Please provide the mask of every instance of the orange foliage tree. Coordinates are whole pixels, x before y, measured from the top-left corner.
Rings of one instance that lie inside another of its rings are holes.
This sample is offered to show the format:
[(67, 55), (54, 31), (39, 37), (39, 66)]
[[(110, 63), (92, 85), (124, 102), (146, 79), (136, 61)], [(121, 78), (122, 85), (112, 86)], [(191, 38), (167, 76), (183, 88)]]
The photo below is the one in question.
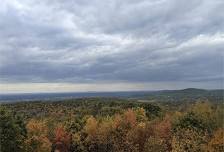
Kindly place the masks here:
[(221, 128), (217, 130), (214, 134), (208, 145), (208, 150), (211, 152), (223, 152), (224, 150), (224, 128)]
[(56, 128), (55, 131), (55, 137), (53, 147), (53, 151), (64, 152), (69, 152), (71, 148), (71, 135), (65, 131), (65, 129), (61, 126), (60, 126)]

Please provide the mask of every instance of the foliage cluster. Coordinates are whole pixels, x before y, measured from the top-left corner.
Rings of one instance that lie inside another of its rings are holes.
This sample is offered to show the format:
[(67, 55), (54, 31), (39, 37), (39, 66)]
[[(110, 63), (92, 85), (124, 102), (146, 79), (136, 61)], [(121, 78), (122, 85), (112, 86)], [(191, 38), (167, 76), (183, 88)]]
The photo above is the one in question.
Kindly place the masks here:
[(155, 103), (142, 102), (113, 98), (84, 98), (80, 99), (76, 99), (59, 102), (22, 102), (10, 104), (2, 104), (0, 108), (0, 152), (13, 152), (11, 151), (22, 152), (167, 152), (208, 152), (220, 152), (224, 151), (224, 142), (223, 137), (224, 133), (223, 120), (223, 113), (224, 108), (223, 104), (214, 104), (208, 101), (204, 102), (200, 101), (193, 103), (192, 102), (181, 104), (174, 108), (172, 103), (161, 104), (157, 102)]

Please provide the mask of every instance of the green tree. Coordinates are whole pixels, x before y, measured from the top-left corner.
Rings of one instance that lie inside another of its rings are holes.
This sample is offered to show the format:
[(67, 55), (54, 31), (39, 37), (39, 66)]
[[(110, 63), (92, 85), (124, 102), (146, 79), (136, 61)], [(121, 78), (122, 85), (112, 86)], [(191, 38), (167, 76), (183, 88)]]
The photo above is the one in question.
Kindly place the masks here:
[(194, 110), (194, 109), (187, 113), (181, 117), (179, 119), (174, 125), (173, 131), (172, 146), (172, 150), (176, 152), (196, 152), (205, 151), (205, 148), (208, 142), (209, 136), (213, 127), (210, 121), (201, 115), (203, 114), (207, 114), (207, 110), (210, 111), (210, 109), (207, 109), (207, 105), (197, 105), (198, 109), (198, 111)]
[(23, 152), (24, 150), (24, 142), (26, 135), (26, 129), (24, 124), (21, 118), (17, 115), (12, 113), (5, 108), (1, 107), (0, 108), (0, 151), (3, 152)]

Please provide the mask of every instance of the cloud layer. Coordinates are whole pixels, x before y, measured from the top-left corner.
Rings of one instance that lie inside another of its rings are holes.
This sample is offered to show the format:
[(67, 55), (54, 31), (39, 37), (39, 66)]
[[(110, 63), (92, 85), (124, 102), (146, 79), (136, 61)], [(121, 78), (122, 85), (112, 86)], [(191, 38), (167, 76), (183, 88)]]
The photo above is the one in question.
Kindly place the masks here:
[(223, 79), (224, 37), (224, 0), (140, 0), (107, 0), (103, 1), (97, 0), (76, 0), (72, 1), (56, 0), (46, 0), (42, 1), (34, 0), (2, 0), (0, 9), (0, 83), (83, 83), (87, 84), (96, 83), (157, 83), (174, 82), (204, 83), (211, 84), (212, 87), (221, 87)]

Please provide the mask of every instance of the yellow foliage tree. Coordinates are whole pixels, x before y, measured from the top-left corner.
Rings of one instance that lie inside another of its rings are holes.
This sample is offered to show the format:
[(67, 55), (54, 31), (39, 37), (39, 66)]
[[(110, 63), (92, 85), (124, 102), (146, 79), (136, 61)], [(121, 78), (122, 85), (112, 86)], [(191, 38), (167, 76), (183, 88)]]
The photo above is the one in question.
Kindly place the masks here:
[(40, 121), (32, 119), (27, 123), (26, 127), (27, 129), (27, 134), (28, 136), (25, 142), (26, 142), (27, 148), (25, 149), (29, 152), (31, 151), (34, 152), (50, 152), (51, 150), (52, 143), (50, 141), (47, 136), (48, 136), (48, 127), (46, 125), (45, 121)]
[(85, 128), (84, 128), (86, 133), (87, 133), (89, 138), (91, 139), (95, 138), (97, 130), (98, 124), (97, 120), (92, 116), (91, 117), (87, 119)]
[(221, 128), (217, 130), (214, 134), (208, 145), (208, 151), (211, 152), (223, 152), (224, 150), (224, 128)]
[(206, 147), (208, 136), (203, 132), (199, 132), (193, 129), (189, 129), (183, 128), (184, 129), (180, 129), (174, 133), (172, 140), (172, 152), (202, 152), (206, 151)]

